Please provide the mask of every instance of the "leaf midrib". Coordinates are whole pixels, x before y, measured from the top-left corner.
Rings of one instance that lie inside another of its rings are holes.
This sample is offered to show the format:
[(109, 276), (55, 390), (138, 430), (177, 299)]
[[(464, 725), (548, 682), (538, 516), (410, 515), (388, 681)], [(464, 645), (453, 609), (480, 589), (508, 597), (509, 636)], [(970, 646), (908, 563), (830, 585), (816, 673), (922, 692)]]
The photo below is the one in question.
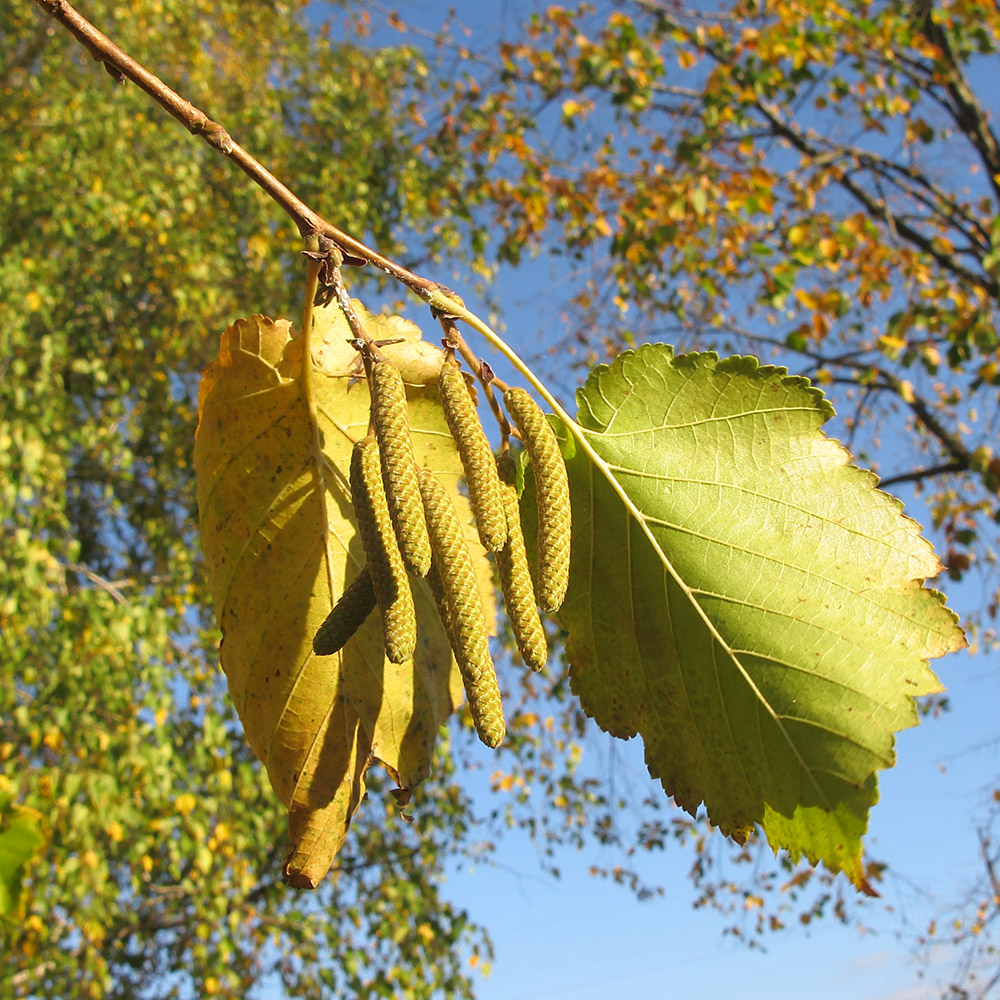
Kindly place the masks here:
[[(563, 412), (562, 418), (568, 422), (567, 429), (581, 446), (593, 465), (601, 472), (625, 507), (627, 515), (637, 523), (667, 572), (686, 598), (718, 647), (730, 661), (779, 731), (825, 808), (833, 808), (823, 790), (782, 722), (782, 718), (769, 703), (733, 650), (724, 639), (712, 621), (668, 558), (647, 524), (644, 515), (634, 504), (624, 488), (612, 473), (611, 469), (590, 441), (591, 437), (599, 438), (601, 434), (583, 428)], [(727, 708), (725, 714), (728, 727), (732, 735), (732, 727)], [(716, 662), (714, 672), (718, 682), (719, 672)], [(720, 703), (726, 704), (720, 690)], [(683, 680), (685, 671), (679, 671)]]

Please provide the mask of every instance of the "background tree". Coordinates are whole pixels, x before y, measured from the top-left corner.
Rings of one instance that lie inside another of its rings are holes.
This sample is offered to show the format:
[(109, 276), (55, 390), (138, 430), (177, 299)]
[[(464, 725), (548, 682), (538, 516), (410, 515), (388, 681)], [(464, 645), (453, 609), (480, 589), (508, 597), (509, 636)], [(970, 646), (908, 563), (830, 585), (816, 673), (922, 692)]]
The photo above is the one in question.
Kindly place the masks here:
[[(849, 425), (872, 419), (903, 399), (920, 449), (903, 451), (908, 461), (929, 450), (929, 467), (886, 470), (887, 481), (966, 483), (995, 497), (998, 471), (988, 446), (994, 426), (990, 409), (961, 434), (957, 411), (981, 387), (986, 405), (996, 403), (997, 210), (1000, 154), (988, 88), (980, 98), (973, 83), (993, 72), (1000, 25), (996, 4), (736, 4), (716, 14), (651, 0), (570, 10), (552, 8), (531, 20), (524, 40), (501, 46), (502, 71), (469, 73), (441, 133), (495, 169), (477, 171), (467, 194), (496, 209), (500, 257), (517, 262), (527, 249), (552, 248), (588, 265), (592, 275), (573, 297), (577, 317), (570, 337), (593, 358), (616, 352), (641, 337), (668, 332), (687, 346), (707, 341), (775, 346), (801, 370), (815, 372), (853, 405)], [(967, 567), (974, 537), (953, 538), (960, 520), (994, 512), (992, 499), (981, 498), (971, 509), (941, 511), (957, 548), (951, 569), (959, 574)], [(961, 396), (933, 389), (945, 375)], [(923, 397), (913, 382), (936, 377)]]
[[(930, 512), (951, 580), (977, 580), (982, 603), (962, 610), (979, 644), (995, 649), (1000, 467), (995, 448), (999, 423), (1000, 155), (995, 86), (1000, 15), (994, 2), (733, 3), (711, 9), (653, 0), (547, 8), (526, 22), (524, 35), (473, 61), (443, 114), (435, 145), (463, 150), (471, 175), (452, 190), (491, 215), (498, 258), (511, 264), (550, 253), (566, 293), (549, 311), (566, 332), (550, 349), (588, 366), (646, 339), (669, 340), (680, 349), (761, 352), (821, 383), (838, 407), (842, 439), (882, 474), (884, 487), (918, 498)], [(766, 884), (800, 890), (811, 875), (769, 866), (755, 887), (712, 872), (704, 854), (693, 868), (704, 901), (725, 907)], [(679, 828), (659, 821), (642, 828), (646, 846), (662, 846)], [(809, 897), (817, 911), (845, 906), (835, 891)], [(762, 906), (756, 928), (782, 924), (784, 917)], [(443, 34), (437, 42), (445, 53), (455, 42)], [(738, 856), (762, 864), (755, 851)]]
[[(428, 807), (413, 824), (371, 808), (339, 863), (341, 874), (313, 896), (292, 893), (277, 878), (286, 836), (282, 816), (245, 744), (217, 673), (217, 644), (198, 561), (191, 451), (198, 375), (217, 349), (218, 332), (241, 311), (300, 307), (296, 235), (265, 197), (208, 148), (199, 149), (133, 88), (118, 88), (34, 4), (1, 2), (0, 219), (0, 313), (0, 750), (3, 800), (35, 809), (50, 844), (27, 870), (28, 916), (0, 951), (0, 992), (7, 996), (94, 996), (243, 995), (262, 982), (281, 981), (289, 995), (469, 994), (466, 959), (484, 947), (482, 935), (439, 894), (443, 860), (467, 840), (468, 804), (444, 760)], [(425, 83), (422, 57), (406, 47), (383, 50), (338, 42), (305, 15), (305, 4), (157, 3), (93, 4), (87, 11), (194, 99), (211, 106), (277, 170), (300, 179), (299, 192), (384, 247), (401, 250), (395, 238), (405, 218), (411, 254), (435, 255), (449, 227), (430, 218), (425, 199), (434, 182), (414, 156), (411, 136)]]
[[(988, 446), (996, 399), (995, 187), (983, 175), (990, 124), (967, 79), (978, 59), (996, 52), (996, 13), (976, 4), (918, 16), (898, 5), (736, 7), (716, 17), (646, 2), (547, 13), (528, 24), (523, 41), (502, 48), (497, 74), (478, 59), (453, 90), (451, 43), (434, 52), (332, 45), (300, 7), (148, 4), (120, 19), (99, 3), (87, 8), (118, 40), (219, 119), (309, 202), (405, 264), (467, 247), (479, 274), (548, 245), (595, 270), (573, 299), (575, 330), (561, 346), (588, 362), (655, 333), (686, 348), (710, 342), (777, 346), (839, 396), (857, 445), (878, 459), (876, 430), (913, 431), (911, 461), (889, 471), (930, 489), (955, 576), (990, 559), (996, 484)], [(297, 305), (293, 233), (230, 166), (165, 125), (138, 92), (93, 86), (80, 54), (28, 5), (5, 4), (0, 15), (17, 53), (5, 66), (3, 132), (33, 140), (5, 144), (2, 292), (12, 320), (4, 324), (4, 540), (5, 753), (18, 798), (41, 811), (54, 845), (29, 887), (38, 907), (19, 944), (35, 964), (5, 958), (4, 974), (21, 992), (94, 990), (169, 992), (181, 967), (200, 991), (246, 988), (276, 970), (290, 992), (314, 990), (318, 979), (353, 991), (468, 992), (461, 952), (486, 946), (437, 892), (442, 857), (467, 839), (472, 809), (445, 756), (413, 827), (368, 807), (339, 863), (344, 874), (306, 903), (258, 880), (284, 839), (218, 687), (195, 559), (189, 455), (195, 381), (228, 319), (257, 307), (286, 313)], [(526, 677), (496, 785), (525, 791), (491, 818), (528, 827), (547, 845), (596, 837), (632, 851), (658, 850), (676, 839), (704, 845), (703, 830), (652, 796), (630, 831), (614, 818), (622, 804), (607, 786), (574, 770), (584, 725), (559, 669), (546, 680)], [(981, 168), (971, 195), (947, 187), (929, 157), (940, 134), (968, 143)], [(832, 898), (826, 887), (800, 895), (809, 875), (778, 863), (760, 873), (762, 886), (791, 885), (794, 904), (821, 912)], [(720, 899), (703, 846), (693, 869), (705, 898)], [(627, 865), (614, 876), (651, 892)], [(448, 81), (436, 107), (436, 75)]]

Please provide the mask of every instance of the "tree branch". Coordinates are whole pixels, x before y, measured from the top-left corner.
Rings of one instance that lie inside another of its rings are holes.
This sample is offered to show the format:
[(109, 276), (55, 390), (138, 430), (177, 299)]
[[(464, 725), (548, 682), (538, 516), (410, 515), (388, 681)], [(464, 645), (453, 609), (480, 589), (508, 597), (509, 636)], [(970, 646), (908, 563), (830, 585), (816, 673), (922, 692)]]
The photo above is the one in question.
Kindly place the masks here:
[[(926, 236), (904, 219), (892, 213), (887, 203), (881, 202), (864, 189), (845, 169), (837, 175), (837, 182), (863, 206), (870, 216), (884, 221), (901, 237), (931, 257), (944, 269), (969, 284), (981, 288), (995, 299), (1000, 299), (1000, 283), (988, 276), (977, 274), (966, 267), (952, 254), (935, 245), (934, 241)], [(812, 159), (831, 155), (809, 141), (801, 130), (783, 120), (778, 110), (759, 97), (755, 102), (756, 106), (774, 130), (775, 134), (785, 139), (797, 150)]]
[(64, 570), (73, 572), (83, 576), (97, 587), (109, 595), (117, 603), (124, 606), (129, 606), (131, 602), (123, 595), (120, 589), (121, 583), (113, 583), (100, 576), (82, 564), (74, 563), (67, 563), (62, 565)]
[[(948, 76), (946, 85), (950, 99), (949, 109), (956, 123), (976, 149), (987, 170), (995, 193), (1000, 197), (1000, 183), (996, 178), (1000, 170), (1000, 144), (989, 126), (988, 119), (968, 85), (941, 29), (933, 24), (936, 35), (931, 40), (941, 50)], [(948, 252), (904, 218), (894, 214), (887, 200), (876, 199), (843, 168), (834, 175), (838, 184), (862, 205), (871, 217), (882, 220), (894, 233), (934, 259), (941, 267), (966, 283), (984, 290), (993, 298), (1000, 300), (1000, 283), (990, 275), (978, 274), (967, 267), (952, 253)], [(849, 155), (851, 151), (830, 142), (831, 149), (827, 150), (811, 140), (803, 129), (782, 117), (780, 111), (762, 97), (757, 96), (752, 103), (768, 124), (776, 137), (783, 139), (809, 159), (825, 162), (833, 156)], [(744, 80), (742, 68), (717, 47), (691, 33), (688, 40), (751, 89), (751, 81)], [(919, 0), (929, 11), (930, 0)], [(656, 8), (660, 5), (653, 0), (644, 0)], [(870, 170), (875, 160), (866, 157)]]
[[(900, 482), (919, 481), (937, 475), (975, 470), (982, 471), (973, 453), (957, 435), (948, 430), (933, 411), (927, 401), (913, 392), (912, 387), (874, 362), (858, 360), (856, 355), (826, 355), (818, 351), (805, 348), (795, 352), (812, 360), (819, 366), (826, 368), (846, 368), (858, 373), (871, 375), (871, 379), (863, 383), (856, 377), (835, 377), (833, 381), (856, 386), (863, 384), (866, 389), (892, 392), (906, 403), (918, 421), (950, 457), (951, 461), (889, 477), (881, 481), (880, 488)], [(758, 334), (730, 324), (726, 328), (731, 334), (787, 350), (787, 343), (782, 339)]]
[[(909, 407), (918, 421), (939, 443), (953, 459), (947, 470), (939, 466), (940, 471), (966, 471), (978, 468), (974, 456), (961, 439), (947, 429), (933, 412), (928, 402), (913, 392), (912, 386), (876, 365), (850, 361), (846, 359), (829, 360), (808, 351), (799, 351), (807, 356), (814, 357), (824, 365), (839, 365), (875, 376), (875, 380), (867, 383), (870, 388), (891, 392), (900, 397)], [(858, 385), (857, 379), (843, 377), (833, 381)]]
[(310, 237), (325, 236), (337, 247), (345, 262), (353, 265), (372, 264), (407, 287), (436, 311), (467, 323), (516, 368), (575, 436), (583, 449), (596, 460), (600, 461), (572, 418), (548, 389), (522, 360), (485, 321), (468, 309), (455, 293), (435, 281), (419, 276), (377, 253), (316, 214), (250, 154), (235, 142), (224, 128), (178, 94), (120, 49), (73, 8), (67, 0), (34, 0), (41, 9), (69, 30), (88, 50), (96, 60), (102, 62), (117, 81), (131, 80), (195, 135), (201, 136), (214, 148), (232, 160), (295, 220), (302, 236), (311, 244)]
[(915, 0), (914, 9), (917, 28), (940, 52), (952, 117), (978, 153), (995, 195), (1000, 200), (1000, 141), (989, 125), (989, 119), (969, 85), (961, 66), (954, 53), (944, 30), (932, 17), (933, 0)]

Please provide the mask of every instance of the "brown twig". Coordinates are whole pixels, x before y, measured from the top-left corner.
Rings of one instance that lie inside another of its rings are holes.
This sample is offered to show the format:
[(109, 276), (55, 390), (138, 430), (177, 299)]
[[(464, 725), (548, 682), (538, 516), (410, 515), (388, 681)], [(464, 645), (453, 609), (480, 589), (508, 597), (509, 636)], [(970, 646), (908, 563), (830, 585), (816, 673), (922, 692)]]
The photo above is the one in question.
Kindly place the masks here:
[(65, 27), (119, 83), (129, 80), (145, 92), (194, 135), (201, 137), (213, 148), (230, 159), (274, 200), (293, 220), (304, 238), (319, 234), (331, 239), (343, 255), (345, 263), (356, 265), (370, 263), (405, 285), (427, 302), (438, 287), (438, 283), (413, 273), (379, 254), (318, 215), (232, 138), (225, 128), (178, 94), (117, 46), (65, 0), (34, 0), (42, 10)]
[(84, 565), (76, 563), (63, 564), (64, 570), (76, 573), (84, 577), (111, 597), (117, 603), (124, 606), (129, 606), (131, 602), (121, 593), (120, 587), (128, 584), (120, 582), (115, 583), (107, 580), (95, 573)]
[(511, 436), (520, 437), (520, 433), (511, 424), (494, 392), (494, 383), (499, 388), (503, 383), (498, 378), (484, 386), (485, 393), (487, 401), (498, 423), (501, 433), (501, 450), (506, 452), (509, 446), (509, 440)]

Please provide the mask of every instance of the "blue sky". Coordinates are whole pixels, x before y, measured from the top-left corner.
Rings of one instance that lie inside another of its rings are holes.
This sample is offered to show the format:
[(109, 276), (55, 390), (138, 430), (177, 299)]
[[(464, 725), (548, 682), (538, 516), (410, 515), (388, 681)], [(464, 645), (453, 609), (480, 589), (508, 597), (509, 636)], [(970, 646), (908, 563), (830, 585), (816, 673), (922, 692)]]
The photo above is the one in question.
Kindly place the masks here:
[[(693, 894), (687, 875), (694, 853), (676, 845), (650, 860), (644, 871), (667, 890), (662, 898), (640, 903), (625, 889), (588, 875), (590, 865), (612, 866), (622, 859), (595, 846), (581, 852), (568, 850), (557, 859), (563, 875), (558, 881), (542, 872), (535, 845), (517, 833), (500, 840), (489, 863), (451, 869), (447, 894), (489, 930), (496, 952), (490, 975), (478, 981), (481, 1000), (529, 1000), (566, 997), (583, 1000), (620, 996), (641, 1000), (665, 996), (734, 996), (746, 1000), (927, 1000), (940, 996), (956, 956), (945, 947), (935, 952), (929, 965), (918, 962), (915, 942), (930, 920), (960, 903), (982, 870), (976, 831), (989, 815), (990, 793), (1000, 768), (996, 699), (998, 672), (997, 657), (959, 653), (934, 664), (950, 694), (951, 711), (897, 737), (899, 764), (880, 776), (881, 800), (873, 812), (866, 844), (871, 855), (890, 864), (881, 899), (861, 905), (857, 915), (865, 930), (826, 919), (765, 938), (766, 952), (752, 951), (722, 934), (726, 921), (716, 913), (691, 909)], [(542, 258), (515, 271), (503, 270), (493, 291), (504, 304), (509, 341), (529, 362), (539, 343), (539, 330), (557, 331), (560, 318), (548, 292), (563, 275)], [(512, 2), (477, 5), (462, 18), (474, 28), (466, 40), (472, 49), (494, 43), (502, 30), (509, 34), (519, 12), (539, 4)], [(408, 0), (395, 6), (406, 20), (432, 30), (447, 16), (448, 6), (435, 0)], [(627, 769), (638, 789), (648, 784), (638, 740), (615, 748), (615, 767)], [(951, 605), (961, 614), (982, 600), (976, 584), (948, 588)], [(610, 739), (594, 730), (587, 747), (597, 773), (605, 765)], [(473, 309), (480, 309), (469, 294), (474, 282), (443, 273)], [(909, 515), (926, 524), (926, 511), (904, 493)], [(486, 806), (488, 768), (481, 772), (483, 789), (470, 789)], [(385, 16), (375, 7), (371, 16), (376, 24)], [(394, 32), (385, 34), (387, 44), (400, 40)]]
[[(717, 913), (691, 910), (692, 891), (685, 874), (694, 857), (687, 849), (671, 848), (647, 868), (665, 885), (666, 897), (640, 903), (626, 890), (586, 874), (590, 864), (615, 862), (599, 849), (566, 852), (559, 860), (563, 874), (559, 881), (542, 874), (533, 845), (514, 834), (498, 843), (492, 864), (452, 873), (447, 894), (488, 927), (497, 951), (492, 972), (479, 986), (481, 1000), (521, 1000), (563, 996), (587, 1000), (622, 994), (638, 1000), (661, 997), (667, 987), (678, 995), (736, 996), (749, 1000), (799, 1000), (911, 1000), (939, 997), (938, 981), (950, 973), (952, 955), (945, 950), (936, 955), (939, 965), (918, 964), (913, 947), (929, 921), (960, 901), (979, 872), (975, 829), (987, 813), (989, 784), (1000, 768), (995, 719), (996, 662), (959, 653), (938, 663), (953, 700), (953, 711), (898, 737), (899, 764), (881, 776), (881, 800), (873, 812), (867, 844), (872, 855), (891, 863), (882, 898), (865, 905), (860, 915), (868, 932), (827, 919), (805, 928), (793, 927), (765, 939), (765, 954), (722, 937), (725, 922)], [(638, 744), (632, 740), (624, 754), (639, 778), (643, 770)]]

